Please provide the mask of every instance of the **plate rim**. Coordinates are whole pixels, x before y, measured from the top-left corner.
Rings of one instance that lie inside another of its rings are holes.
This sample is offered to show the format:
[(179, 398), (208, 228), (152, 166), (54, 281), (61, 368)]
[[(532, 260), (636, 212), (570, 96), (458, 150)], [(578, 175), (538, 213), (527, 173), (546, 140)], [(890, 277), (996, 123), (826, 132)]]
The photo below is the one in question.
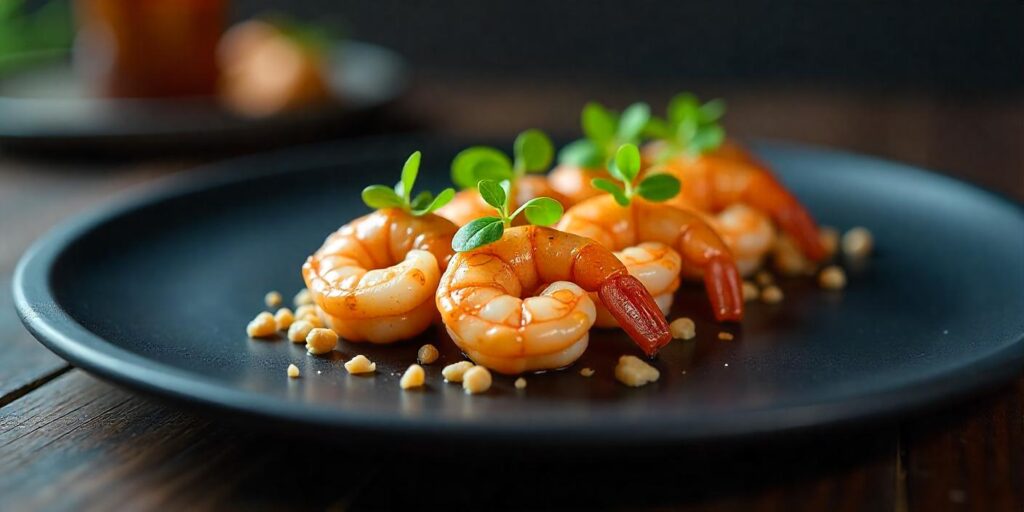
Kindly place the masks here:
[[(514, 434), (519, 442), (555, 442), (566, 447), (609, 443), (620, 446), (681, 444), (741, 438), (769, 434), (782, 434), (886, 419), (915, 413), (938, 405), (941, 400), (957, 400), (1001, 383), (1019, 373), (1024, 361), (1024, 336), (954, 369), (944, 369), (912, 383), (849, 397), (839, 401), (725, 412), (701, 421), (672, 422), (673, 416), (651, 425), (608, 418), (611, 422), (573, 422), (537, 425), (486, 423), (456, 423), (449, 419), (425, 416), (403, 421), (394, 414), (311, 407), (225, 386), (205, 378), (130, 352), (87, 330), (61, 308), (51, 288), (51, 273), (60, 255), (78, 240), (108, 222), (145, 207), (188, 194), (292, 171), (277, 162), (295, 154), (317, 155), (310, 148), (331, 147), (322, 159), (338, 166), (375, 158), (375, 152), (357, 149), (369, 141), (380, 143), (397, 140), (445, 144), (443, 137), (417, 138), (386, 136), (345, 141), (340, 151), (338, 142), (315, 144), (228, 159), (160, 178), (133, 187), (121, 197), (63, 221), (32, 244), (19, 261), (13, 275), (11, 287), (18, 316), (32, 335), (50, 350), (77, 367), (129, 389), (219, 411), (261, 418), (307, 428), (328, 426), (334, 430), (397, 437), (414, 433), (435, 438), (493, 441)], [(1011, 207), (1024, 219), (1024, 206), (1000, 194), (962, 180), (906, 164), (845, 151), (799, 143), (758, 139), (754, 149), (776, 147), (888, 165), (971, 188)], [(614, 436), (612, 425), (627, 428)], [(307, 158), (302, 167), (315, 165)]]

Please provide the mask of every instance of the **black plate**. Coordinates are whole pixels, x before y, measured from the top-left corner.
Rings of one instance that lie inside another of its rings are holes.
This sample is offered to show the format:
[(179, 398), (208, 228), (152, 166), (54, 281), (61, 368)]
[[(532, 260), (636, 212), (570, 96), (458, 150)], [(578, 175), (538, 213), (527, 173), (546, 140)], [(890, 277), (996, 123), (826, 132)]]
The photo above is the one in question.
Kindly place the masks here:
[(107, 99), (92, 97), (86, 92), (86, 86), (74, 71), (67, 54), (39, 54), (26, 69), (0, 77), (0, 142), (10, 146), (34, 148), (138, 150), (138, 146), (180, 149), (184, 146), (208, 147), (244, 143), (329, 127), (333, 129), (357, 124), (369, 114), (394, 101), (403, 93), (407, 85), (407, 67), (403, 59), (392, 51), (375, 45), (348, 40), (332, 52), (329, 70), (329, 83), (338, 99), (336, 103), (260, 118), (242, 117), (223, 109), (212, 99)]
[[(313, 357), (288, 341), (253, 341), (244, 336), (245, 323), (261, 310), (263, 293), (274, 288), (289, 295), (300, 288), (299, 265), (332, 229), (365, 211), (357, 192), (368, 182), (392, 182), (411, 149), (424, 148), (426, 183), (435, 187), (446, 180), (447, 163), (460, 146), (406, 141), (365, 142), (345, 147), (321, 146), (234, 161), (155, 185), (155, 192), (63, 225), (35, 245), (21, 262), (13, 285), (18, 309), (28, 328), (47, 346), (76, 365), (134, 389), (335, 434), (368, 434), (388, 439), (414, 432), (452, 440), (471, 439), (520, 443), (604, 444), (673, 443), (783, 431), (883, 416), (942, 401), (1016, 374), (1024, 353), (1024, 216), (1017, 206), (967, 184), (902, 165), (844, 153), (776, 143), (754, 146), (825, 225), (870, 227), (877, 239), (877, 252), (867, 265), (849, 268), (849, 287), (841, 292), (823, 292), (808, 280), (783, 280), (787, 300), (776, 306), (753, 304), (742, 326), (715, 326), (697, 285), (682, 290), (673, 315), (687, 314), (698, 320), (697, 340), (672, 342), (658, 359), (662, 380), (640, 389), (626, 388), (612, 378), (616, 356), (638, 352), (620, 331), (595, 331), (588, 352), (572, 369), (528, 377), (525, 391), (514, 390), (512, 378), (499, 377), (490, 393), (472, 397), (440, 379), (440, 367), (459, 358), (440, 328), (410, 343), (385, 348), (343, 342), (334, 357)], [(428, 389), (403, 393), (398, 386), (399, 373), (414, 361), (418, 345), (430, 341), (444, 348), (441, 362), (428, 367)], [(363, 353), (379, 363), (374, 377), (347, 376), (340, 357)], [(303, 378), (289, 381), (284, 372), (290, 362), (301, 367)], [(723, 328), (736, 334), (733, 342), (716, 339)], [(577, 374), (582, 366), (597, 370), (589, 380)]]

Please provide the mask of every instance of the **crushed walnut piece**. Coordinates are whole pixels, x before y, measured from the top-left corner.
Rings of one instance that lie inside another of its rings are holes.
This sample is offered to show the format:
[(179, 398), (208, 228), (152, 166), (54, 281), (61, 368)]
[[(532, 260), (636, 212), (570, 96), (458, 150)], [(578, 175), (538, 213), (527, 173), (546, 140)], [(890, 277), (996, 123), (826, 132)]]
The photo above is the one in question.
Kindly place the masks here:
[(657, 369), (638, 358), (631, 355), (623, 355), (619, 359), (614, 371), (616, 379), (627, 386), (636, 387), (642, 386), (648, 383), (657, 381), (660, 377), (660, 373)]
[(464, 391), (468, 394), (477, 394), (486, 392), (492, 386), (492, 376), (485, 366), (474, 366), (467, 370), (462, 377), (462, 383)]
[(669, 326), (672, 338), (688, 340), (694, 338), (696, 334), (696, 327), (694, 321), (687, 317), (681, 317), (672, 321)]
[(249, 337), (254, 338), (262, 338), (274, 336), (277, 331), (276, 323), (273, 315), (268, 312), (261, 312), (252, 320), (248, 324), (246, 330)]
[(344, 364), (345, 369), (351, 374), (355, 375), (360, 374), (372, 373), (376, 371), (376, 365), (363, 355), (357, 355)]

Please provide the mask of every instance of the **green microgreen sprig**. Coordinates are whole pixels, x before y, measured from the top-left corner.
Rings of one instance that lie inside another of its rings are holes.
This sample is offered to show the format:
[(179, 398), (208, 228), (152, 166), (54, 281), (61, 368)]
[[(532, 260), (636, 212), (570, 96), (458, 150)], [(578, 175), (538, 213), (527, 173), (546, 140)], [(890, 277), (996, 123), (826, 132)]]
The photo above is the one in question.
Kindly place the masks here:
[(514, 211), (510, 213), (510, 192), (511, 184), (509, 180), (496, 181), (492, 180), (481, 180), (476, 187), (486, 203), (495, 208), (498, 215), (479, 218), (468, 223), (457, 231), (452, 241), (452, 248), (458, 252), (465, 252), (500, 240), (506, 227), (511, 226), (513, 220), (522, 213), (530, 224), (541, 226), (549, 226), (557, 223), (563, 213), (563, 207), (558, 201), (547, 197), (538, 197), (528, 201)]
[(637, 196), (653, 202), (662, 202), (676, 196), (680, 190), (680, 181), (675, 177), (668, 174), (652, 174), (646, 177), (634, 186), (633, 184), (639, 172), (641, 165), (639, 149), (635, 144), (623, 144), (618, 148), (613, 161), (608, 165), (609, 174), (622, 183), (621, 187), (611, 180), (603, 178), (595, 178), (590, 181), (594, 187), (611, 194), (619, 205), (624, 207), (628, 206), (633, 198)]
[(484, 146), (474, 146), (461, 151), (452, 162), (451, 173), (453, 182), (461, 188), (467, 189), (476, 187), (481, 180), (492, 180), (496, 181), (507, 180), (513, 181), (527, 173), (542, 173), (548, 170), (554, 155), (554, 147), (549, 137), (541, 130), (531, 129), (521, 133), (516, 137), (513, 147), (513, 158), (511, 159), (503, 152), (495, 148)]
[(629, 106), (620, 114), (611, 111), (596, 102), (586, 104), (581, 114), (581, 123), (585, 138), (570, 143), (559, 152), (559, 163), (573, 165), (586, 169), (597, 169), (604, 168), (614, 155), (618, 147), (625, 143), (639, 143), (642, 134), (650, 118), (650, 108), (646, 103), (638, 102)]
[(417, 178), (421, 159), (421, 153), (417, 151), (410, 155), (403, 167), (400, 181), (393, 187), (382, 185), (372, 185), (365, 188), (362, 192), (362, 198), (365, 204), (374, 209), (393, 208), (400, 208), (416, 216), (426, 215), (442, 207), (451, 201), (456, 193), (453, 188), (447, 188), (435, 197), (430, 191), (422, 191), (413, 198), (412, 194), (414, 185)]
[(725, 102), (719, 98), (702, 104), (693, 93), (684, 92), (676, 95), (669, 102), (666, 119), (651, 118), (643, 131), (646, 135), (666, 142), (666, 147), (658, 159), (663, 159), (680, 154), (697, 156), (719, 148), (725, 139), (725, 132), (719, 122), (725, 112)]

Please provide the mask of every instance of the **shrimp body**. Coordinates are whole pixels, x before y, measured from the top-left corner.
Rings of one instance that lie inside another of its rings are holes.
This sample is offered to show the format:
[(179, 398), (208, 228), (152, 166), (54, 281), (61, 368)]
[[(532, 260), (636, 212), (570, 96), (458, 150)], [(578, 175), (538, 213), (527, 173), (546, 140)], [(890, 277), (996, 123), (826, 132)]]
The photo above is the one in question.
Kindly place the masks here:
[(611, 195), (603, 195), (586, 200), (569, 209), (558, 224), (558, 228), (567, 232), (587, 237), (612, 250), (620, 250), (645, 242), (661, 242), (678, 252), (684, 271), (702, 276), (714, 314), (719, 321), (739, 321), (743, 316), (743, 303), (739, 273), (730, 250), (712, 227), (697, 214), (661, 203), (652, 203), (636, 198), (626, 207), (619, 206)]
[[(459, 226), (481, 217), (492, 216), (496, 213), (494, 208), (486, 203), (476, 189), (465, 189), (456, 193), (452, 201), (436, 211), (436, 214), (449, 220)], [(516, 179), (513, 189), (513, 199), (511, 207), (515, 208), (533, 198), (542, 196), (554, 198), (568, 208), (568, 202), (566, 198), (552, 187), (544, 176), (534, 175), (526, 175)]]
[(590, 169), (568, 164), (561, 164), (552, 170), (548, 175), (548, 181), (551, 188), (561, 194), (566, 200), (563, 205), (567, 208), (592, 197), (606, 193), (591, 185), (592, 178), (610, 178), (608, 171), (601, 169)]
[[(437, 307), (454, 342), (473, 360), (498, 372), (510, 374), (563, 367), (575, 361), (585, 351), (596, 315), (594, 302), (586, 292), (596, 292), (599, 300), (648, 354), (652, 354), (671, 339), (665, 319), (649, 293), (610, 251), (587, 239), (548, 228), (533, 226), (507, 228), (501, 240), (454, 256), (441, 279), (436, 296)], [(529, 296), (536, 290), (542, 290), (539, 295)]]
[(773, 248), (777, 239), (774, 225), (767, 215), (742, 203), (736, 203), (713, 215), (705, 215), (705, 220), (710, 224), (726, 243), (732, 252), (741, 275), (747, 276), (760, 268), (765, 257)]
[(457, 227), (445, 219), (430, 214), (416, 217), (400, 209), (382, 209), (354, 220), (329, 236), (321, 248), (307, 259), (302, 268), (303, 277), (326, 323), (346, 340), (388, 343), (412, 337), (425, 330), (437, 316), (432, 299), (442, 272), (452, 255), (451, 242)]
[[(692, 207), (704, 212), (717, 213), (733, 205), (741, 203), (765, 213), (775, 221), (781, 229), (794, 238), (805, 256), (817, 262), (826, 255), (820, 242), (819, 231), (812, 217), (793, 195), (775, 178), (767, 168), (739, 146), (728, 142), (715, 151), (694, 157), (683, 155), (672, 158), (663, 164), (649, 167), (647, 173), (663, 172), (676, 176), (683, 185), (680, 195), (666, 203), (684, 208)], [(659, 151), (659, 145), (653, 144), (644, 149), (649, 157)]]
[[(662, 313), (667, 315), (673, 302), (675, 291), (679, 288), (682, 262), (678, 252), (664, 244), (656, 242), (644, 242), (613, 253), (624, 264), (630, 274), (637, 278), (651, 294)], [(596, 302), (597, 314), (595, 326), (605, 328), (618, 327), (618, 321), (597, 301), (596, 294), (591, 293), (591, 298)]]

